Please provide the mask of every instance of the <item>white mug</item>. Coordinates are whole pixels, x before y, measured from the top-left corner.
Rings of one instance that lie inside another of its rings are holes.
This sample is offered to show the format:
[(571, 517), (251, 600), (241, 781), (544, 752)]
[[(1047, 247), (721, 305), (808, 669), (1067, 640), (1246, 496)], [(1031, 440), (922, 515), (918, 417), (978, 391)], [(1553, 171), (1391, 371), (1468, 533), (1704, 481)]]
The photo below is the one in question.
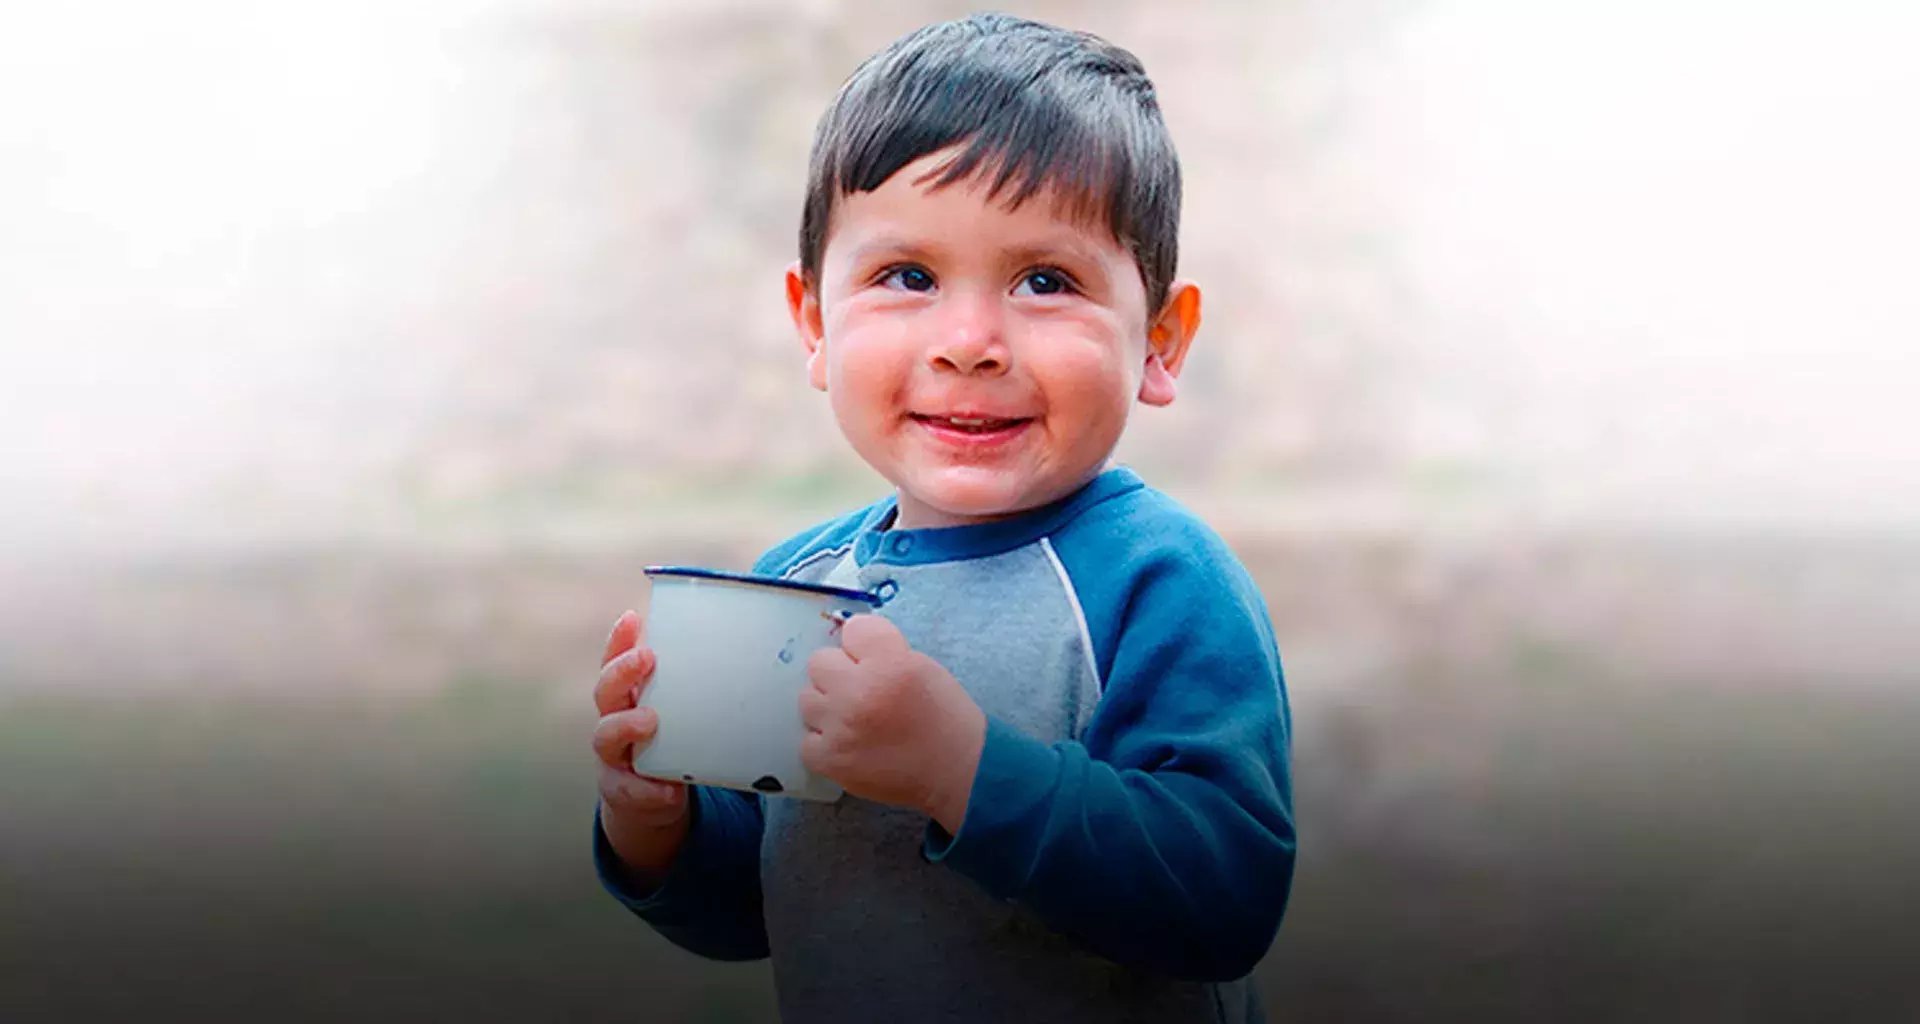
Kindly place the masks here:
[(656, 669), (637, 704), (657, 710), (658, 724), (655, 739), (635, 751), (632, 770), (645, 777), (828, 802), (844, 795), (836, 783), (807, 771), (800, 759), (800, 744), (807, 731), (799, 716), (798, 696), (809, 684), (806, 667), (812, 652), (838, 642), (839, 628), (850, 615), (875, 611), (891, 596), (756, 575), (688, 567), (651, 566), (644, 569), (652, 584), (644, 641), (656, 654)]

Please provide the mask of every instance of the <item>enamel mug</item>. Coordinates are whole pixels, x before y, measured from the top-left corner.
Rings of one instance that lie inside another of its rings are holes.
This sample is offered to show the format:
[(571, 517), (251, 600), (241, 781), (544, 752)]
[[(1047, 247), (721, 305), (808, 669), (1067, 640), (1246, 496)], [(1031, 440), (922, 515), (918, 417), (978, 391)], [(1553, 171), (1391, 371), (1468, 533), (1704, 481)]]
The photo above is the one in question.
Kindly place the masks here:
[(799, 714), (798, 695), (809, 686), (807, 663), (814, 650), (838, 643), (839, 628), (851, 615), (876, 611), (892, 594), (874, 593), (764, 576), (688, 567), (652, 566), (644, 569), (652, 584), (644, 641), (656, 653), (656, 668), (637, 705), (656, 709), (659, 724), (653, 741), (635, 752), (632, 770), (645, 777), (820, 801), (836, 801), (843, 793), (835, 782), (808, 772), (800, 761), (800, 745), (806, 731)]

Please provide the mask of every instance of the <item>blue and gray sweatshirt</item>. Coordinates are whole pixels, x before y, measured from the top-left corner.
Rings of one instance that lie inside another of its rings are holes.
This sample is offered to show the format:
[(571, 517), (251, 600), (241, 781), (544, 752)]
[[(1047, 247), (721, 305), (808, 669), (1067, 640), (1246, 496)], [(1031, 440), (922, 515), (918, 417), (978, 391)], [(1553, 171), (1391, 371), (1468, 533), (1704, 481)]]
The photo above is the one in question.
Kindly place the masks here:
[(693, 790), (691, 831), (669, 875), (649, 892), (628, 874), (595, 823), (595, 862), (605, 888), (670, 941), (702, 957), (725, 960), (771, 959), (782, 1017), (789, 1024), (848, 1020), (938, 1022), (1066, 1021), (1237, 1022), (1263, 1019), (1250, 973), (1274, 939), (1290, 894), (1296, 852), (1289, 765), (1289, 709), (1267, 607), (1242, 565), (1211, 528), (1125, 467), (1115, 467), (1056, 504), (996, 523), (931, 529), (891, 529), (897, 499), (890, 497), (782, 542), (757, 562), (756, 572), (871, 591), (891, 579), (898, 590), (882, 611), (914, 647), (954, 673), (989, 719), (965, 820), (953, 835), (921, 813), (848, 796), (830, 805), (700, 786)]

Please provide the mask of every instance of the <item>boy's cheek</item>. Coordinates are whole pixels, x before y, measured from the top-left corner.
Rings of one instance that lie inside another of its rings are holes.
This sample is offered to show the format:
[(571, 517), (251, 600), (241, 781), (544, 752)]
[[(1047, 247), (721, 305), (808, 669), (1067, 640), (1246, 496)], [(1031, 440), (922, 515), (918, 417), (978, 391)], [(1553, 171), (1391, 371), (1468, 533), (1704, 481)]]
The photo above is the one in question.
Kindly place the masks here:
[(824, 346), (825, 377), (830, 388), (883, 397), (891, 396), (900, 391), (913, 367), (913, 352), (909, 343), (912, 333), (905, 323), (876, 323), (870, 319), (829, 335)]

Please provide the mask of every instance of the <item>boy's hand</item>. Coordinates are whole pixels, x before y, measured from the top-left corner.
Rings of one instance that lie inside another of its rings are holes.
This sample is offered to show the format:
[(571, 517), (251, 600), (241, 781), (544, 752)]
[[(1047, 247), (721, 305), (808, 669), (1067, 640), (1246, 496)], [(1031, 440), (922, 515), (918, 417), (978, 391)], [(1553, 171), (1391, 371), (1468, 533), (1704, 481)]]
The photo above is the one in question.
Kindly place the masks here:
[(856, 797), (923, 810), (951, 833), (959, 832), (985, 737), (987, 718), (956, 678), (932, 659), (912, 649), (894, 623), (874, 614), (848, 618), (841, 630), (841, 646), (821, 648), (812, 655), (807, 670), (813, 684), (800, 695), (801, 716), (809, 731), (802, 744), (802, 760), (809, 770), (832, 779)]
[(600, 718), (593, 734), (593, 747), (599, 759), (599, 790), (602, 803), (601, 824), (612, 846), (628, 864), (647, 876), (663, 876), (686, 833), (688, 793), (685, 784), (641, 778), (631, 770), (634, 747), (651, 741), (657, 729), (657, 714), (650, 708), (636, 708), (637, 698), (654, 672), (655, 655), (640, 643), (644, 627), (638, 613), (627, 611), (617, 620), (603, 655), (603, 666), (593, 695)]

